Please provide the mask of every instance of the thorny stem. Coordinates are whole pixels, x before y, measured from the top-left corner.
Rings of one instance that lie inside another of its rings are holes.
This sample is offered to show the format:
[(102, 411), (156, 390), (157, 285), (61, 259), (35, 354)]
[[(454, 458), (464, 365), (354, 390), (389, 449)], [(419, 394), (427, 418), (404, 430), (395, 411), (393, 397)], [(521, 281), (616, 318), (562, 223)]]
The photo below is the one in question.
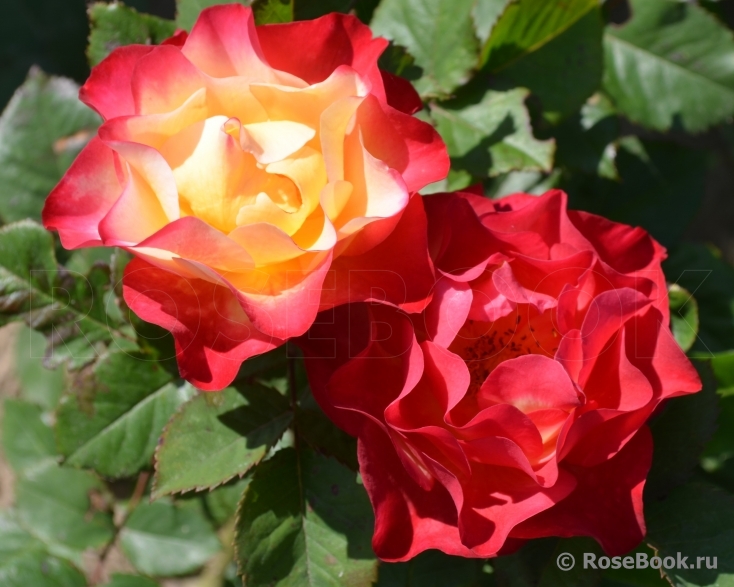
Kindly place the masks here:
[(135, 508), (139, 505), (148, 483), (151, 473), (148, 471), (142, 471), (138, 477), (125, 514), (118, 524), (115, 525), (115, 529), (113, 537), (105, 546), (100, 554), (99, 559), (94, 571), (91, 575), (90, 580), (91, 585), (97, 585), (101, 583), (104, 577), (104, 569), (109, 553), (117, 542), (118, 536), (127, 519)]

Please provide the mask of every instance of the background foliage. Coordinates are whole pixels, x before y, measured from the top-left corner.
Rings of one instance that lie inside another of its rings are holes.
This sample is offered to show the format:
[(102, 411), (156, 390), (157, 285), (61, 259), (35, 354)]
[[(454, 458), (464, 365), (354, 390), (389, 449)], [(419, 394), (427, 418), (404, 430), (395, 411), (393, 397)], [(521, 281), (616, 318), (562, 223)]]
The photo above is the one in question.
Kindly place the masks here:
[(0, 524), (0, 585), (10, 587), (299, 586), (409, 587), (734, 585), (734, 180), (734, 3), (725, 1), (614, 0), (253, 0), (258, 23), (314, 18), (330, 11), (352, 12), (391, 42), (381, 67), (410, 79), (426, 102), (420, 116), (435, 125), (447, 143), (453, 164), (449, 177), (425, 192), (451, 190), (482, 182), (488, 197), (559, 187), (569, 192), (572, 206), (646, 228), (670, 250), (665, 269), (670, 286), (673, 332), (704, 377), (704, 392), (671, 402), (652, 420), (656, 454), (645, 496), (649, 534), (639, 551), (719, 557), (717, 568), (685, 571), (557, 569), (558, 553), (600, 552), (593, 540), (534, 540), (515, 554), (488, 561), (459, 559), (428, 551), (406, 564), (378, 564), (371, 550), (372, 512), (356, 471), (356, 442), (332, 426), (315, 404), (294, 350), (283, 348), (246, 363), (233, 386), (219, 393), (200, 394), (178, 377), (170, 336), (131, 315), (120, 296), (120, 275), (128, 259), (124, 252), (92, 249), (69, 253), (37, 224), (44, 198), (97, 128), (100, 119), (76, 100), (77, 84), (115, 47), (130, 43), (158, 43), (178, 27), (190, 28), (200, 10), (217, 0), (152, 0), (85, 6), (84, 0), (13, 0), (5, 3), (0, 24), (0, 104), (8, 101), (0, 120), (0, 324), (21, 320), (26, 326), (1, 332), (19, 387), (3, 378), (2, 469)]

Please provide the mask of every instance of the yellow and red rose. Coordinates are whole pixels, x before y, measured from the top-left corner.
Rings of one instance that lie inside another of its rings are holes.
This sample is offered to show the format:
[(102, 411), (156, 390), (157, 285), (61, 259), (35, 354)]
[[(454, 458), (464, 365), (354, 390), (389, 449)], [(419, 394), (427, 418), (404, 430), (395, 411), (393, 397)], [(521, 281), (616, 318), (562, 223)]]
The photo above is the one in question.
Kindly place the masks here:
[(377, 59), (387, 45), (354, 17), (335, 13), (313, 21), (255, 27), (251, 9), (235, 4), (203, 10), (190, 35), (180, 32), (160, 46), (133, 45), (119, 48), (93, 70), (79, 97), (104, 118), (104, 124), (51, 194), (42, 213), (45, 227), (58, 231), (64, 247), (118, 246), (136, 255), (124, 273), (124, 299), (138, 315), (173, 332), (180, 372), (202, 389), (221, 389), (233, 379), (242, 361), (306, 332), (319, 311), (347, 302), (378, 300), (411, 311), (420, 310), (427, 304), (434, 278), (427, 248), (425, 214), (417, 190), (446, 176), (449, 164), (444, 145), (431, 126), (411, 116), (421, 103), (410, 84), (378, 70)]

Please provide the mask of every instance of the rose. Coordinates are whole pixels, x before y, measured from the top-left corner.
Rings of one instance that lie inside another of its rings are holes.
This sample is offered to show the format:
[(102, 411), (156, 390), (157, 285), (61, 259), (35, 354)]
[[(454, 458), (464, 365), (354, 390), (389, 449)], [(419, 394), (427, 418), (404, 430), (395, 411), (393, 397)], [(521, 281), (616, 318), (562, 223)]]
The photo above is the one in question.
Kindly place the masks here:
[(428, 548), (468, 557), (490, 557), (517, 547), (523, 540), (542, 536), (593, 536), (611, 556), (633, 549), (645, 534), (641, 495), (653, 452), (646, 421), (664, 399), (700, 390), (700, 378), (670, 334), (667, 292), (660, 264), (666, 253), (644, 230), (619, 224), (591, 214), (566, 210), (566, 195), (556, 190), (539, 198), (521, 194), (494, 201), (466, 193), (425, 197), (432, 253), (440, 275), (431, 304), (417, 317), (380, 305), (354, 304), (324, 313), (301, 342), (315, 396), (329, 416), (346, 431), (359, 438), (359, 467), (376, 514), (373, 548), (382, 559), (401, 562)]
[(93, 70), (79, 97), (103, 116), (104, 124), (48, 198), (42, 217), (47, 228), (57, 230), (65, 248), (103, 245), (122, 247), (136, 256), (124, 273), (124, 299), (139, 316), (173, 332), (181, 374), (202, 389), (221, 389), (234, 378), (241, 362), (307, 330), (319, 310), (349, 301), (377, 298), (412, 310), (423, 308), (434, 279), (425, 241), (425, 220), (421, 199), (412, 194), (449, 171), (445, 147), (431, 126), (410, 116), (422, 103), (408, 82), (379, 71), (376, 61), (388, 41), (372, 38), (369, 29), (352, 16), (334, 14), (312, 21), (255, 27), (251, 10), (235, 3), (203, 10), (190, 35), (180, 32), (159, 47), (132, 45), (117, 49)]

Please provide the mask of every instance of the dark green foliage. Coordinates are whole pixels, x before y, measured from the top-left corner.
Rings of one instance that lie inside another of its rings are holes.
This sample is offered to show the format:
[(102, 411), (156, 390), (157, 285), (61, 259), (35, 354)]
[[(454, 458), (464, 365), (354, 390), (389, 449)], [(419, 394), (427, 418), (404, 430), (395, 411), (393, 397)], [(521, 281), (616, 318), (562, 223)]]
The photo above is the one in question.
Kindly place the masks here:
[[(311, 393), (301, 363), (286, 346), (245, 362), (230, 389), (202, 394), (178, 378), (172, 336), (130, 314), (121, 295), (121, 275), (130, 254), (101, 248), (67, 252), (38, 224), (44, 199), (102, 122), (77, 99), (78, 83), (115, 48), (132, 43), (159, 44), (178, 28), (190, 31), (201, 10), (223, 0), (176, 0), (160, 0), (86, 4), (81, 0), (9, 0), (0, 23), (0, 102), (10, 101), (0, 119), (0, 325), (19, 320), (26, 322), (11, 349), (20, 390), (2, 403), (2, 452), (13, 476), (14, 504), (0, 513), (0, 587), (156, 587), (179, 575), (199, 587), (577, 587), (730, 586), (734, 580), (734, 247), (734, 232), (713, 231), (691, 243), (691, 224), (702, 209), (715, 212), (718, 226), (726, 226), (727, 203), (712, 201), (712, 184), (734, 168), (734, 13), (728, 1), (610, 0), (233, 0), (252, 8), (258, 26), (317, 18), (332, 12), (351, 13), (390, 41), (379, 66), (412, 82), (425, 104), (418, 117), (433, 124), (445, 141), (453, 166), (447, 178), (426, 188), (425, 194), (481, 184), (487, 197), (499, 198), (519, 190), (536, 195), (556, 186), (568, 192), (571, 206), (646, 229), (669, 250), (664, 267), (670, 296), (671, 330), (679, 346), (693, 358), (705, 385), (702, 393), (666, 401), (648, 422), (654, 436), (654, 458), (644, 491), (648, 536), (630, 556), (717, 556), (717, 569), (582, 569), (583, 553), (604, 554), (590, 537), (533, 539), (510, 554), (486, 561), (427, 551), (404, 563), (378, 563), (371, 547), (374, 517), (358, 471), (357, 441), (329, 421)], [(566, 552), (576, 557), (576, 567), (563, 572), (556, 562)], [(126, 559), (123, 573), (106, 573), (115, 556)], [(734, 175), (718, 191), (732, 196)]]

